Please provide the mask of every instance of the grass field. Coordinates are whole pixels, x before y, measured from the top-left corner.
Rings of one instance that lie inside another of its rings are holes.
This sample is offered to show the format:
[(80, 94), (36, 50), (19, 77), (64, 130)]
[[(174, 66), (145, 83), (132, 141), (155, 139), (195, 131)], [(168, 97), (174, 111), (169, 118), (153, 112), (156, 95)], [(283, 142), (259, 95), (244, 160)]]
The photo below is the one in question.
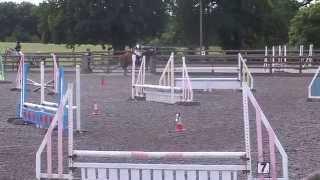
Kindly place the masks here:
[[(68, 49), (65, 44), (52, 44), (32, 43), (21, 43), (23, 53), (24, 52), (67, 52), (72, 52), (72, 49)], [(83, 52), (88, 48), (90, 48), (92, 52), (93, 51), (102, 51), (102, 47), (101, 46), (87, 45), (82, 45), (80, 46), (76, 46), (75, 49), (76, 52)], [(0, 53), (2, 53), (8, 48), (14, 48), (16, 44), (15, 42), (0, 42)]]

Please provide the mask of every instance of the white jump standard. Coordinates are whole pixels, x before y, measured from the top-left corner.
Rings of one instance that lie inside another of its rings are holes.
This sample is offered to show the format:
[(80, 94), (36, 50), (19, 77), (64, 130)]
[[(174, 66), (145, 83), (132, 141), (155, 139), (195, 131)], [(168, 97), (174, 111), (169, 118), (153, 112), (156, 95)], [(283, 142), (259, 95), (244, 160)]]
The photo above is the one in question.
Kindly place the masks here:
[[(256, 100), (248, 86), (244, 82), (242, 91), (243, 97), (243, 113), (245, 150), (238, 152), (159, 152), (125, 151), (107, 151), (81, 150), (75, 149), (73, 134), (73, 108), (68, 109), (68, 155), (63, 155), (63, 132), (62, 123), (66, 104), (71, 107), (73, 102), (72, 85), (68, 85), (68, 89), (62, 100), (57, 112), (36, 154), (36, 175), (37, 179), (45, 178), (50, 179), (60, 179), (103, 180), (201, 180), (236, 180), (240, 179), (253, 180), (257, 179), (274, 180), (288, 180), (288, 157)], [(257, 152), (258, 156), (256, 164), (253, 162), (250, 136), (249, 103), (251, 103), (255, 114), (257, 138)], [(58, 125), (58, 134), (57, 138), (58, 150), (57, 164), (54, 167), (59, 167), (54, 171), (53, 167), (52, 150), (53, 141), (52, 137), (53, 129)], [(186, 160), (188, 159), (207, 159), (218, 160), (211, 164), (207, 165), (197, 164), (173, 164), (169, 161), (176, 160)], [(46, 169), (43, 168), (41, 162), (41, 156), (46, 147)], [(282, 161), (280, 164), (276, 164), (276, 155), (275, 150), (278, 151)], [(150, 159), (159, 159), (164, 164), (156, 164), (150, 163)], [(262, 132), (266, 132), (270, 141), (265, 141)], [(116, 158), (120, 162), (114, 163), (106, 162)], [(253, 166), (261, 167), (261, 164), (263, 167), (256, 170)], [(68, 157), (68, 163), (63, 159), (63, 157)], [(134, 163), (135, 159), (144, 163)], [(223, 164), (220, 160), (227, 160)], [(261, 131), (264, 126), (266, 131)], [(263, 156), (269, 153), (269, 157)], [(132, 163), (125, 163), (130, 160)], [(64, 171), (67, 167), (69, 171)]]
[[(246, 82), (250, 88), (251, 89), (253, 89), (253, 78), (250, 71), (246, 64), (245, 60), (242, 58), (241, 54), (238, 54), (238, 66), (236, 67), (216, 67), (216, 69), (222, 70), (230, 72), (230, 71), (234, 71), (239, 75), (235, 77), (190, 77), (189, 80), (191, 82), (193, 91), (194, 90), (209, 90), (209, 91), (213, 89), (241, 89), (243, 84), (241, 83)], [(184, 86), (183, 85), (184, 78), (175, 78), (175, 82), (176, 86), (180, 87)], [(210, 67), (189, 67), (186, 69), (191, 70), (199, 70), (203, 69), (212, 68)]]
[[(57, 62), (57, 58), (56, 58), (55, 54), (51, 54), (53, 61), (53, 75), (52, 80), (50, 80), (45, 83), (45, 88), (50, 92), (48, 93), (54, 94), (58, 93), (59, 69)], [(16, 87), (15, 87), (11, 89), (12, 91), (17, 90), (21, 90), (22, 87), (21, 86), (23, 79), (23, 69), (25, 62), (25, 55), (21, 52), (19, 52), (20, 59), (19, 63), (18, 70), (16, 78)], [(34, 91), (38, 91), (41, 87), (40, 83), (37, 82), (31, 79), (27, 79), (27, 83), (32, 85), (36, 87), (34, 90)]]
[[(28, 75), (29, 77), (29, 64), (22, 63), (24, 64), (21, 68), (21, 82), (20, 80), (21, 93), (19, 105), (17, 111), (17, 118), (9, 118), (8, 122), (9, 121), (18, 120), (28, 123), (34, 124), (40, 128), (45, 128), (49, 127), (54, 115), (57, 111), (63, 95), (65, 90), (64, 72), (62, 67), (58, 68), (56, 76), (60, 78), (56, 80), (57, 84), (56, 102), (51, 102), (45, 99), (45, 89), (48, 83), (45, 83), (45, 77), (44, 79), (45, 71), (44, 62), (41, 62), (40, 71), (40, 78), (41, 80), (39, 85), (36, 85), (37, 87), (40, 86), (40, 103), (36, 103), (28, 102), (29, 90), (31, 85), (34, 85), (34, 83), (29, 83)], [(76, 78), (75, 76), (76, 82), (76, 106), (71, 107), (76, 110), (77, 127), (77, 131), (81, 131), (80, 100), (80, 67), (78, 64), (76, 67)], [(67, 121), (65, 118), (64, 128), (67, 128)], [(22, 58), (23, 60), (23, 53)]]
[(183, 61), (182, 70), (183, 68), (182, 75), (183, 81), (181, 87), (176, 87), (174, 80), (174, 57), (173, 53), (172, 53), (162, 74), (159, 81), (159, 85), (145, 84), (145, 55), (143, 58), (139, 70), (138, 75), (136, 81), (135, 68), (136, 57), (134, 54), (132, 57), (132, 92), (131, 99), (144, 99), (147, 101), (152, 101), (172, 104), (179, 103), (185, 104), (193, 103), (193, 93), (191, 83), (189, 79), (188, 71), (187, 71), (185, 63), (185, 59), (183, 57)]

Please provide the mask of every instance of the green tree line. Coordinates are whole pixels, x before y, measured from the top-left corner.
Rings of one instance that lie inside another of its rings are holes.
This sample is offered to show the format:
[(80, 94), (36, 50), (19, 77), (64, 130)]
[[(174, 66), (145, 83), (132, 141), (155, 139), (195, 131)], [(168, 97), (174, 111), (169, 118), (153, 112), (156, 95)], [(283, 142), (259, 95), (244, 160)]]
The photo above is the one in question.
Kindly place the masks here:
[[(71, 46), (85, 44), (95, 44), (104, 47), (108, 44), (112, 45), (114, 49), (122, 49), (126, 46), (131, 46), (138, 42), (149, 43), (160, 45), (199, 46), (200, 6), (200, 0), (47, 0), (37, 6), (26, 2), (18, 4), (10, 2), (0, 2), (0, 41), (38, 42), (64, 44)], [(203, 37), (205, 46), (220, 46), (224, 48), (256, 48), (274, 44), (288, 44), (295, 45), (301, 43), (310, 43), (319, 44), (320, 36), (317, 32), (320, 27), (320, 5), (309, 0), (302, 1), (294, 0), (202, 0), (203, 24)]]

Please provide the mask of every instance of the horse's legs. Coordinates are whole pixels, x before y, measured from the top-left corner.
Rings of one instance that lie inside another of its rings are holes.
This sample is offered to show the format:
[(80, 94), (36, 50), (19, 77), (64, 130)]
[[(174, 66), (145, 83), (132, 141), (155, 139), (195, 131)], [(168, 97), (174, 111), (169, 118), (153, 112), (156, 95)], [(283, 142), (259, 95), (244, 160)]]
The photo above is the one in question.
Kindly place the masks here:
[(146, 65), (146, 69), (148, 72), (150, 63), (150, 57), (146, 58), (146, 63), (145, 61)]
[(127, 67), (123, 67), (124, 72), (124, 76), (127, 76), (127, 71), (128, 73)]

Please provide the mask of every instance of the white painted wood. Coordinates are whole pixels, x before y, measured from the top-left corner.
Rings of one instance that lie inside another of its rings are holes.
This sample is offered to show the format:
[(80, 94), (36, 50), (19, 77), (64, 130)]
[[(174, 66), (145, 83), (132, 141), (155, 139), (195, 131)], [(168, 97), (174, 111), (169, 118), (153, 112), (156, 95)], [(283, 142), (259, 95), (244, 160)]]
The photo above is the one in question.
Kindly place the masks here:
[(196, 180), (196, 171), (190, 170), (188, 171), (187, 172), (187, 180)]
[(103, 169), (99, 168), (98, 171), (98, 180), (107, 180), (107, 178), (106, 169)]
[(118, 180), (118, 169), (109, 169), (109, 180)]
[(44, 93), (45, 89), (44, 74), (45, 73), (44, 70), (44, 61), (41, 61), (40, 70), (40, 83), (41, 81), (40, 88), (40, 102), (42, 105), (45, 100), (45, 96)]
[(131, 169), (131, 180), (140, 180), (140, 170), (136, 169)]
[(25, 102), (24, 101), (23, 105), (28, 107), (35, 108), (43, 109), (49, 111), (53, 112), (57, 112), (57, 108), (55, 107), (50, 107), (37, 104)]
[(222, 180), (232, 180), (231, 177), (231, 172), (229, 171), (222, 171)]
[(96, 178), (96, 169), (94, 168), (87, 168), (87, 178), (91, 180), (91, 179), (95, 180)]
[(185, 171), (181, 170), (177, 170), (176, 173), (176, 180), (185, 180)]
[(235, 171), (232, 172), (233, 176), (233, 180), (237, 180), (238, 178), (238, 173)]
[(40, 178), (53, 179), (73, 179), (73, 175), (72, 177), (71, 174), (61, 174), (63, 175), (59, 174), (49, 174), (41, 173), (39, 174)]
[(74, 150), (74, 155), (80, 156), (93, 157), (103, 157), (108, 158), (106, 157), (119, 158), (138, 158), (145, 157), (149, 159), (158, 158), (165, 158), (170, 159), (170, 158), (174, 159), (178, 157), (181, 158), (186, 159), (190, 159), (194, 158), (195, 159), (199, 158), (203, 159), (212, 158), (212, 159), (217, 158), (239, 159), (240, 159), (246, 155), (246, 153), (244, 152), (157, 152), (135, 151), (96, 151), (78, 150)]
[[(231, 78), (225, 77), (223, 78), (188, 78), (192, 81), (231, 81), (238, 80), (238, 78)], [(176, 81), (180, 80), (179, 81), (183, 80), (183, 78), (182, 78), (175, 78)]]
[(174, 180), (174, 175), (172, 170), (165, 170), (164, 173), (164, 180)]
[(162, 180), (162, 170), (153, 170), (153, 180)]
[[(144, 88), (157, 89), (167, 90), (171, 90), (171, 86), (154, 85), (148, 84), (142, 84), (144, 85), (138, 84), (134, 84), (134, 87), (140, 87)], [(173, 87), (174, 90), (182, 90), (182, 88), (178, 87)]]
[(210, 180), (220, 180), (220, 175), (219, 171), (210, 171)]
[[(200, 90), (219, 89), (240, 89), (241, 87), (241, 82), (236, 78), (228, 80), (207, 80), (195, 79), (191, 78), (190, 80), (192, 85), (192, 89), (196, 90)], [(178, 79), (176, 79), (175, 82), (176, 82), (176, 86), (181, 87), (183, 86), (183, 81)]]
[[(190, 63), (187, 68), (188, 72), (194, 73), (213, 72), (211, 71), (218, 72), (235, 73), (239, 72), (238, 71), (238, 67), (208, 67), (202, 66), (204, 67), (195, 67), (190, 66), (189, 67)], [(183, 68), (179, 67), (175, 68), (174, 67), (174, 71), (177, 73), (178, 72), (182, 72), (183, 70)], [(157, 72), (163, 72), (164, 70), (164, 68), (157, 68)]]
[(147, 90), (149, 91), (145, 91), (145, 96), (147, 101), (161, 102), (164, 103), (173, 104), (181, 101), (182, 97), (182, 93), (177, 93), (172, 96), (170, 92), (163, 92), (155, 91), (151, 91)]
[(76, 65), (76, 127), (77, 131), (81, 131), (81, 93), (80, 95), (81, 90), (81, 86), (80, 82), (81, 84), (80, 75), (80, 65)]
[[(263, 112), (260, 106), (256, 100), (248, 86), (244, 86), (243, 91), (244, 92), (245, 92), (244, 96), (248, 96), (246, 97), (249, 98), (252, 104), (255, 108), (257, 111), (261, 112), (261, 121), (264, 125), (270, 137), (270, 135), (274, 136), (274, 142), (277, 148), (277, 149), (281, 156), (282, 162), (282, 170), (283, 176), (285, 179), (289, 179), (288, 170), (288, 158), (287, 154), (284, 149), (271, 126), (270, 123)], [(250, 170), (252, 169), (247, 168)], [(249, 156), (247, 157), (252, 157), (250, 156)], [(252, 164), (250, 163), (249, 163), (250, 165)], [(246, 111), (248, 111), (247, 109)]]
[(120, 180), (129, 180), (129, 173), (128, 169), (120, 169)]
[(246, 170), (246, 165), (203, 165), (183, 164), (139, 164), (119, 163), (82, 163), (74, 162), (73, 167), (82, 168), (86, 168), (90, 167), (95, 168), (118, 169), (132, 169), (131, 171), (135, 170), (136, 169), (144, 169), (173, 170), (171, 169), (177, 170), (181, 170), (190, 171), (194, 170), (211, 171), (242, 171)]
[(146, 169), (148, 170), (145, 169), (143, 170), (142, 171), (142, 180), (151, 180), (151, 170)]
[(82, 180), (86, 180), (87, 179), (86, 174), (86, 168), (81, 168), (81, 178)]
[(199, 174), (199, 180), (208, 180), (208, 171), (200, 171), (198, 172)]

